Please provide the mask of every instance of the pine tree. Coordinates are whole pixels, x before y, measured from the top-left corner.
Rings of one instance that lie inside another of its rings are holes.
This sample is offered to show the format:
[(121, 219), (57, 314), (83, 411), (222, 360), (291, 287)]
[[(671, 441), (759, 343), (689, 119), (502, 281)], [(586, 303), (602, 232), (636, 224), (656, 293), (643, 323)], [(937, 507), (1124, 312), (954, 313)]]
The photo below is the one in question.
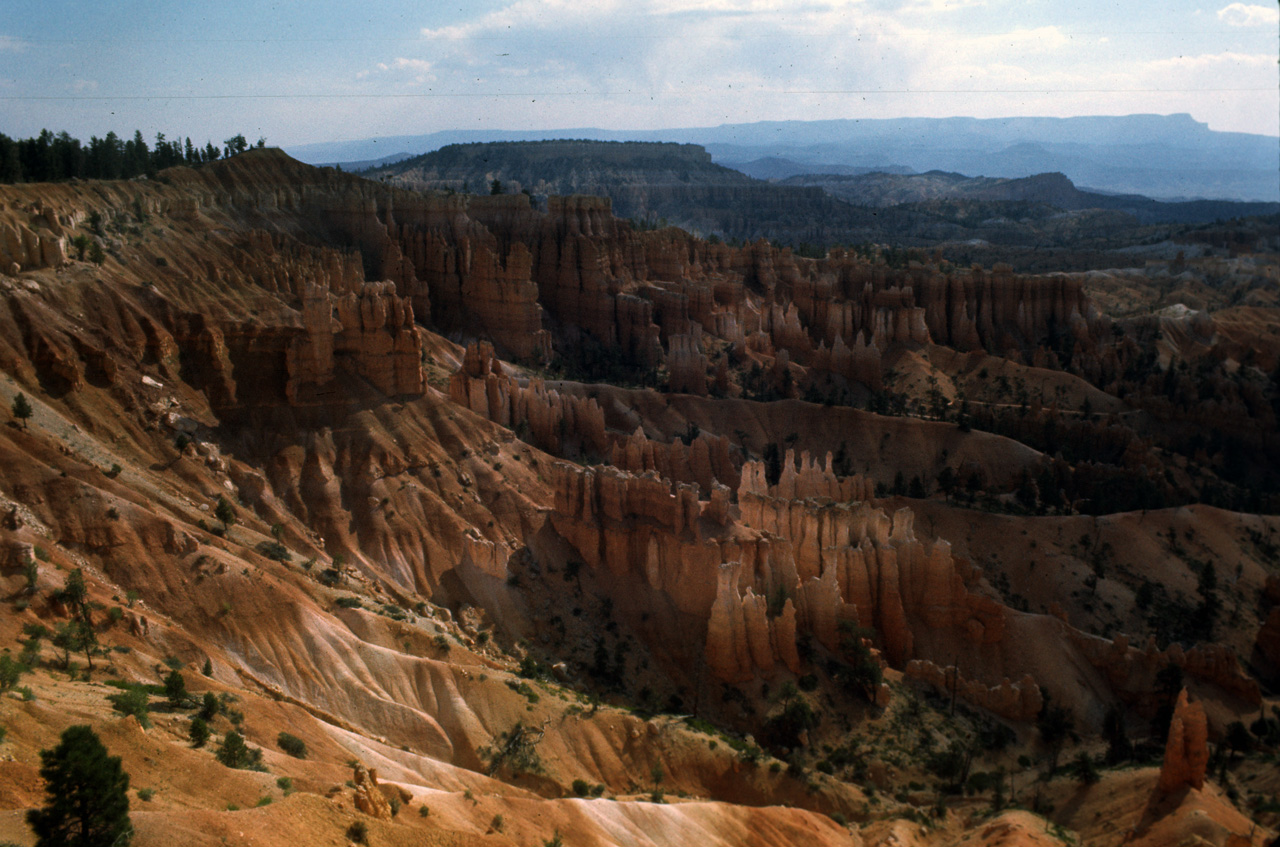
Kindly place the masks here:
[(244, 153), (248, 148), (248, 143), (243, 134), (238, 134), (224, 141), (224, 157), (227, 158)]
[(219, 762), (228, 767), (241, 769), (262, 770), (261, 763), (262, 751), (256, 748), (250, 748), (238, 732), (231, 730), (224, 738), (222, 743), (215, 752), (215, 757)]
[(93, 669), (92, 657), (98, 648), (98, 641), (92, 618), (92, 607), (82, 569), (76, 568), (67, 577), (63, 587), (55, 595), (55, 599), (65, 605), (71, 614), (72, 620), (58, 628), (54, 641), (65, 653), (65, 663), (69, 665), (71, 652), (84, 652), (89, 669)]
[(13, 400), (11, 410), (14, 417), (22, 421), (23, 428), (27, 429), (27, 420), (33, 415), (33, 409), (30, 402), (23, 393), (19, 393)]
[(192, 717), (189, 729), (189, 737), (192, 747), (200, 748), (206, 744), (210, 736), (210, 730), (207, 721), (198, 715)]
[(174, 669), (164, 680), (165, 695), (170, 705), (174, 708), (180, 708), (185, 705), (189, 698), (184, 678), (180, 671)]
[(133, 830), (129, 816), (128, 775), (122, 770), (120, 757), (111, 757), (90, 726), (78, 725), (67, 729), (54, 749), (41, 751), (41, 777), (45, 780), (48, 799), (44, 807), (27, 812), (27, 820), (36, 836), (36, 847), (126, 847), (132, 838)]
[(215, 517), (224, 524), (224, 528), (228, 529), (236, 522), (236, 517), (234, 507), (228, 499), (224, 496), (220, 496), (215, 508)]

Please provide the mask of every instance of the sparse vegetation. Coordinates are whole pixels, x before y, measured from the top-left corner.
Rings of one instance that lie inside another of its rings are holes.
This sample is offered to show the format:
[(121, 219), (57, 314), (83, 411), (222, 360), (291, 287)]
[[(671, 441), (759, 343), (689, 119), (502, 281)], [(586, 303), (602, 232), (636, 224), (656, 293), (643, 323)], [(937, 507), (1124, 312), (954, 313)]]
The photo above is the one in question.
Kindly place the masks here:
[(523, 722), (517, 722), (513, 727), (494, 738), (493, 744), (484, 746), (476, 751), (485, 765), (485, 771), (488, 775), (505, 774), (516, 777), (523, 773), (537, 774), (542, 772), (543, 766), (536, 748), (542, 738), (544, 730), (527, 727)]
[(135, 717), (144, 728), (151, 728), (149, 695), (146, 688), (140, 685), (128, 685), (124, 691), (107, 696), (116, 711)]
[(232, 730), (225, 735), (222, 742), (215, 752), (215, 756), (219, 762), (230, 768), (254, 770), (263, 770), (261, 762), (262, 754), (260, 750), (248, 746), (239, 732)]
[(301, 739), (287, 732), (280, 732), (277, 738), (277, 743), (281, 750), (293, 757), (299, 759), (306, 759), (308, 750), (305, 742)]

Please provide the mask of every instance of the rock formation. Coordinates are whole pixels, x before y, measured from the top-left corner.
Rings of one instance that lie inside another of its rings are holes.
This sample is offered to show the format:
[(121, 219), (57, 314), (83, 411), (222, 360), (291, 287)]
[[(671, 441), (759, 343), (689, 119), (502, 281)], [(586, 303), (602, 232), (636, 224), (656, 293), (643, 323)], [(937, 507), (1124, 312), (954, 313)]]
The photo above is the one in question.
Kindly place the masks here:
[(559, 456), (576, 455), (585, 450), (598, 456), (607, 454), (609, 444), (603, 411), (595, 400), (550, 389), (542, 379), (529, 379), (524, 386), (508, 375), (490, 343), (483, 342), (468, 346), (461, 367), (450, 378), (449, 394), (453, 401), (487, 419), (518, 432), (527, 431), (531, 442), (541, 449)]
[(313, 394), (332, 380), (339, 365), (345, 365), (387, 396), (419, 395), (424, 389), (424, 378), (421, 367), (421, 342), (415, 330), (413, 309), (407, 298), (397, 296), (395, 283), (365, 283), (358, 290), (336, 297), (316, 286), (307, 286), (302, 297), (303, 332), (292, 340), (286, 350), (287, 396), (290, 402), (300, 402), (305, 388)]
[[(707, 619), (705, 655), (710, 671), (724, 681), (739, 682), (782, 666), (795, 673), (800, 666), (796, 637), (805, 631), (830, 651), (838, 651), (844, 623), (873, 628), (889, 662), (899, 668), (916, 656), (916, 633), (937, 632), (976, 646), (999, 644), (1004, 637), (1006, 608), (967, 588), (974, 577), (958, 568), (945, 541), (924, 545), (914, 537), (911, 511), (902, 509), (891, 518), (866, 501), (873, 486), (863, 477), (840, 478), (802, 453), (798, 470), (790, 451), (779, 483), (768, 487), (761, 462), (746, 463), (738, 491), (741, 517), (729, 526), (717, 516), (716, 497), (699, 502), (696, 487), (670, 482), (651, 470), (637, 475), (613, 468), (585, 469), (558, 464), (552, 522), (592, 568), (607, 568), (615, 580), (634, 579), (668, 595), (678, 609)], [(960, 693), (977, 704), (1011, 715), (1037, 711), (1038, 688), (1024, 676), (1016, 686), (966, 684)]]
[(758, 672), (771, 676), (777, 663), (794, 673), (801, 674), (804, 667), (799, 657), (796, 642), (796, 607), (788, 598), (775, 617), (769, 615), (767, 598), (756, 594), (750, 586), (744, 594), (739, 593), (742, 565), (736, 562), (721, 565), (718, 570), (716, 599), (710, 610), (707, 626), (705, 654), (708, 668), (716, 678), (731, 682), (750, 680)]
[(700, 350), (697, 334), (671, 335), (667, 357), (669, 375), (668, 388), (675, 393), (688, 393), (698, 395), (707, 395), (707, 360)]
[(389, 820), (392, 816), (391, 805), (378, 783), (376, 769), (368, 768), (357, 762), (353, 767), (354, 805), (361, 812), (379, 820)]
[(638, 473), (654, 470), (661, 476), (677, 482), (696, 483), (703, 495), (709, 496), (717, 484), (725, 486), (734, 491), (738, 489), (741, 473), (735, 465), (728, 438), (700, 432), (688, 445), (679, 439), (666, 443), (649, 439), (644, 433), (643, 428), (639, 428), (628, 437), (615, 441), (609, 453), (610, 463), (617, 468)]
[(415, 307), (447, 331), (480, 332), (516, 359), (546, 360), (553, 342), (543, 325), (544, 308), (560, 328), (582, 331), (634, 368), (650, 368), (666, 363), (675, 392), (705, 393), (708, 340), (719, 340), (777, 370), (781, 353), (795, 366), (880, 388), (881, 356), (890, 345), (944, 343), (966, 350), (982, 348), (1030, 360), (1050, 337), (1068, 336), (1086, 341), (1105, 328), (1085, 301), (1079, 281), (1062, 275), (1043, 278), (1015, 275), (1006, 267), (947, 271), (917, 263), (901, 269), (845, 251), (833, 251), (825, 260), (801, 259), (761, 241), (738, 248), (705, 243), (674, 231), (638, 232), (614, 218), (607, 198), (551, 196), (545, 214), (534, 211), (524, 194), (495, 197), (410, 197), (392, 192), (372, 203), (385, 232), (371, 233), (367, 200), (345, 225), (378, 243), (384, 270), (413, 299)]
[(1024, 675), (1017, 683), (1004, 678), (998, 686), (990, 687), (979, 681), (966, 679), (955, 666), (942, 667), (929, 660), (912, 659), (903, 669), (906, 676), (920, 680), (947, 694), (954, 692), (958, 698), (1010, 721), (1019, 722), (1033, 722), (1043, 707), (1043, 698), (1038, 684), (1028, 675)]
[(1178, 696), (1169, 729), (1165, 753), (1157, 785), (1161, 792), (1171, 793), (1185, 786), (1198, 789), (1203, 787), (1209, 756), (1207, 718), (1201, 703), (1189, 701), (1187, 692), (1184, 688)]
[(1126, 699), (1142, 704), (1149, 700), (1154, 689), (1156, 674), (1169, 665), (1177, 666), (1186, 674), (1216, 686), (1255, 706), (1263, 699), (1258, 683), (1241, 668), (1233, 650), (1223, 644), (1201, 644), (1185, 650), (1176, 643), (1162, 651), (1157, 648), (1154, 638), (1150, 638), (1141, 649), (1130, 644), (1126, 636), (1120, 635), (1110, 640), (1068, 629), (1068, 634), (1076, 647), (1089, 663), (1103, 672), (1115, 692)]

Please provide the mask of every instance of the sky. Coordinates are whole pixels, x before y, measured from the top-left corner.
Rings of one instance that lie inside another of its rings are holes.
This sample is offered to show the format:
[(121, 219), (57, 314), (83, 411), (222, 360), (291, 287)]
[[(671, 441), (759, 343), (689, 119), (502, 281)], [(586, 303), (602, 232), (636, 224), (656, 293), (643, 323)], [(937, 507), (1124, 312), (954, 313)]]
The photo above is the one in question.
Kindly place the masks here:
[(1050, 116), (1189, 113), (1215, 130), (1280, 135), (1280, 7), (1275, 0), (1248, 2), (1053, 0), (526, 0), (244, 2), (0, 0), (0, 131), (17, 138), (62, 129), (83, 140), (111, 131), (220, 141), (237, 133), (278, 146), (458, 129), (660, 129), (758, 121), (849, 118)]

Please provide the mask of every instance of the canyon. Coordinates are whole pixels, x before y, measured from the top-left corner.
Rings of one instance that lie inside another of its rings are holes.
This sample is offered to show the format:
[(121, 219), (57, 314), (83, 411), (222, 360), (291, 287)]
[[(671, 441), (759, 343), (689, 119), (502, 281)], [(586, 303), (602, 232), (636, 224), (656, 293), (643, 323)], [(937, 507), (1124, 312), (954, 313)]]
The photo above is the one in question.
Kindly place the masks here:
[[(64, 586), (76, 570), (87, 582), (99, 645), (91, 670), (49, 643), (0, 704), (0, 840), (31, 844), (21, 812), (40, 803), (39, 754), (71, 723), (91, 723), (151, 799), (133, 802), (138, 844), (339, 842), (352, 822), (365, 823), (371, 843), (583, 843), (1050, 844), (1069, 831), (1087, 844), (1263, 844), (1276, 833), (1278, 778), (1268, 765), (1280, 738), (1280, 555), (1276, 554), (1277, 256), (1187, 257), (1135, 271), (1023, 274), (1004, 264), (959, 266), (937, 251), (834, 248), (813, 259), (761, 240), (735, 245), (620, 219), (608, 198), (415, 191), (297, 162), (275, 149), (256, 149), (197, 169), (169, 168), (152, 179), (0, 186), (0, 403), (26, 398), (32, 410), (0, 430), (0, 643), (16, 657), (35, 628), (69, 621)], [(113, 709), (108, 695), (130, 685), (159, 685), (171, 669), (232, 705), (211, 723), (217, 737), (238, 729), (261, 753), (266, 772), (228, 768), (186, 739), (190, 714), (153, 700), (150, 727)], [(286, 752), (281, 732), (305, 741), (306, 759)], [(102, 262), (88, 261), (78, 243), (102, 246)]]

